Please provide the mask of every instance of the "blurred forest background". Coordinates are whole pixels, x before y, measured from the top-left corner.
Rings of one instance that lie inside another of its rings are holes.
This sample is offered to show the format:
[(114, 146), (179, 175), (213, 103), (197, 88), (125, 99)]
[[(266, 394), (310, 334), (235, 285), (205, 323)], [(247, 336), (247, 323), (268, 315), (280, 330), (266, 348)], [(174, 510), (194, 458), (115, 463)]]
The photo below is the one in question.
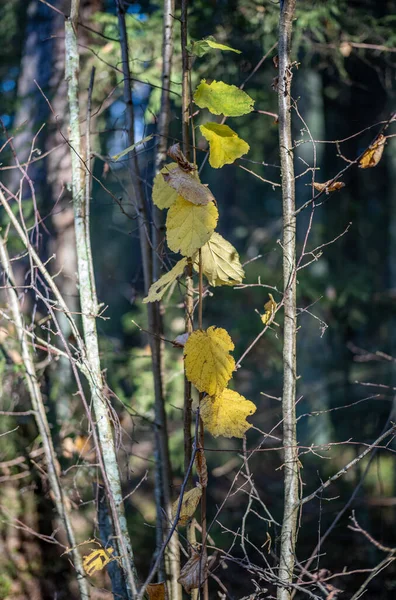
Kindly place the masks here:
[[(298, 439), (301, 449), (303, 495), (307, 495), (375, 440), (392, 417), (394, 403), (396, 340), (396, 136), (392, 123), (382, 161), (373, 169), (350, 168), (343, 177), (344, 189), (322, 197), (313, 219), (309, 248), (339, 239), (323, 249), (323, 256), (298, 273)], [(83, 115), (91, 70), (95, 65), (92, 134), (94, 180), (91, 207), (91, 234), (98, 298), (107, 308), (98, 323), (102, 362), (112, 402), (122, 426), (118, 458), (126, 495), (137, 488), (126, 500), (127, 517), (139, 572), (147, 576), (155, 547), (155, 504), (153, 488), (153, 387), (139, 243), (133, 206), (128, 200), (129, 176), (124, 162), (109, 159), (127, 146), (118, 29), (114, 3), (109, 0), (83, 0), (79, 41), (81, 65), (80, 82)], [(318, 181), (327, 182), (367, 147), (395, 110), (396, 36), (396, 2), (392, 0), (298, 0), (292, 52), (298, 63), (293, 79), (293, 95), (299, 111), (293, 113), (298, 207), (310, 199), (314, 138)], [(238, 134), (250, 144), (250, 153), (235, 164), (216, 171), (206, 163), (200, 175), (216, 197), (220, 212), (219, 231), (238, 249), (246, 271), (245, 284), (266, 284), (282, 290), (281, 191), (264, 180), (280, 183), (277, 119), (261, 112), (277, 113), (277, 94), (273, 91), (279, 4), (268, 0), (194, 0), (189, 9), (189, 35), (193, 41), (213, 34), (218, 41), (241, 50), (241, 54), (215, 52), (195, 59), (192, 71), (194, 89), (201, 78), (221, 80), (239, 86), (250, 76), (244, 89), (254, 98), (256, 111), (238, 120)], [(55, 9), (40, 1), (2, 0), (0, 18), (0, 118), (0, 179), (15, 194), (21, 179), (8, 140), (11, 135), (20, 163), (27, 163), (35, 139), (28, 174), (34, 186), (40, 221), (37, 243), (43, 260), (56, 256), (49, 264), (65, 297), (72, 312), (79, 312), (70, 187), (70, 150), (65, 140), (68, 136), (68, 109), (64, 68), (64, 15), (69, 13), (68, 1), (52, 0)], [(58, 546), (47, 541), (57, 526), (42, 464), (41, 442), (31, 416), (1, 415), (0, 438), (0, 599), (77, 599), (73, 570)], [(330, 598), (351, 598), (367, 576), (384, 558), (384, 552), (348, 527), (353, 509), (361, 526), (385, 546), (396, 546), (396, 493), (395, 444), (370, 454), (303, 509), (299, 532), (297, 558), (303, 565), (338, 514), (349, 504), (323, 543), (311, 569), (339, 575), (343, 570), (357, 572), (330, 580), (340, 592)], [(63, 483), (72, 502), (73, 518), (79, 542), (99, 536), (94, 488), (97, 478), (85, 417), (67, 360), (51, 360), (46, 350), (37, 350), (36, 357), (54, 442), (61, 463)], [(234, 377), (239, 391), (257, 405), (247, 445), (252, 449), (263, 431), (273, 434), (250, 462), (257, 489), (278, 524), (282, 518), (283, 494), (282, 454), (279, 446), (282, 380), (282, 338), (276, 325), (259, 340)], [(162, 49), (162, 2), (128, 2), (127, 19), (134, 97), (136, 141), (155, 132), (160, 108)], [(260, 314), (269, 292), (259, 285), (211, 288), (204, 302), (204, 326), (226, 327), (236, 345), (235, 356), (239, 358), (262, 328)], [(181, 351), (166, 343), (166, 397), (175, 498), (183, 478), (183, 368)], [(208, 508), (210, 523), (243, 462), (241, 441), (207, 437), (205, 446), (210, 478)], [(29, 410), (15, 336), (2, 311), (0, 315), (0, 409), (5, 412)], [(213, 545), (228, 549), (246, 511), (247, 494), (231, 494), (210, 533)], [(179, 24), (176, 20), (171, 91), (170, 145), (181, 139), (180, 102), (181, 64)], [(210, 598), (241, 598), (253, 593), (246, 572), (232, 564), (220, 569), (224, 590), (212, 581)], [(272, 548), (263, 548), (270, 562), (278, 551), (279, 527), (250, 515), (245, 528), (250, 541), (260, 549), (270, 534)], [(396, 595), (396, 565), (392, 561), (370, 582), (364, 599), (389, 600)], [(165, 338), (171, 340), (184, 331), (182, 292), (177, 289), (164, 305)], [(45, 309), (27, 292), (22, 302), (28, 326), (45, 334)], [(148, 198), (154, 173), (154, 154), (157, 137), (137, 149)], [(30, 264), (11, 230), (7, 241), (16, 275), (22, 286)], [(92, 579), (94, 598), (110, 598), (108, 576), (103, 572)], [(298, 214), (298, 245), (301, 250), (311, 214), (309, 209)], [(34, 213), (27, 181), (23, 185), (25, 218), (33, 223)], [(199, 165), (207, 154), (204, 139), (197, 139)], [(0, 208), (0, 223), (4, 235), (8, 220)], [(255, 597), (273, 597), (274, 588)], [(0, 307), (6, 308), (6, 298), (0, 295)], [(339, 146), (329, 142), (348, 139)]]

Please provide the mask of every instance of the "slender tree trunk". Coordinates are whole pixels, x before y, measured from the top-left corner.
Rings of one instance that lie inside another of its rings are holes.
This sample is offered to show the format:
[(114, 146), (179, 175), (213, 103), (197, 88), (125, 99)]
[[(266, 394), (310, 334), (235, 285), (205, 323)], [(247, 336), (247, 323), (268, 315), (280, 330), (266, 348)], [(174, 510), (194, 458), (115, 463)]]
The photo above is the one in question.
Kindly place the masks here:
[[(162, 538), (166, 533), (172, 521), (172, 478), (167, 429), (167, 421), (163, 383), (163, 349), (161, 341), (162, 321), (158, 303), (147, 303), (149, 330), (151, 334), (149, 340), (151, 349), (155, 399), (155, 439), (157, 456), (155, 461), (156, 477), (156, 499), (158, 518), (162, 523)], [(128, 163), (134, 191), (134, 197), (139, 226), (139, 232), (144, 278), (144, 287), (146, 295), (153, 281), (153, 265), (156, 260), (154, 256), (150, 232), (150, 226), (146, 201), (141, 180), (137, 154), (133, 149), (129, 154)], [(122, 68), (124, 76), (124, 100), (126, 108), (126, 122), (127, 144), (131, 146), (135, 143), (134, 128), (134, 114), (129, 61), (129, 51), (125, 18), (125, 9), (123, 0), (116, 0), (122, 59)], [(166, 561), (169, 562), (171, 598), (175, 600), (181, 599), (181, 586), (177, 583), (180, 567), (180, 559), (177, 532), (171, 538), (166, 554)], [(164, 126), (168, 122), (169, 118), (164, 120)], [(166, 515), (163, 519), (163, 510)]]
[(78, 267), (79, 292), (87, 360), (89, 367), (89, 382), (105, 471), (104, 475), (115, 533), (115, 537), (118, 553), (124, 570), (129, 600), (133, 600), (137, 592), (137, 577), (134, 566), (134, 559), (125, 517), (120, 478), (116, 454), (113, 432), (101, 370), (96, 322), (99, 309), (93, 275), (92, 260), (90, 243), (88, 199), (86, 198), (84, 186), (84, 167), (80, 128), (80, 115), (78, 89), (79, 55), (77, 40), (77, 26), (79, 10), (79, 0), (72, 0), (70, 17), (65, 24), (66, 78), (68, 82), (68, 91), (70, 118), (70, 142), (72, 157), (72, 187)]
[[(162, 74), (161, 80), (162, 86), (160, 112), (158, 118), (157, 132), (159, 136), (158, 144), (156, 149), (155, 166), (155, 175), (159, 172), (165, 163), (168, 144), (169, 127), (170, 119), (170, 83), (174, 42), (173, 36), (174, 26), (175, 0), (164, 0), (163, 35), (163, 42), (162, 51), (163, 55)], [(164, 212), (153, 205), (153, 219), (154, 223), (153, 232), (153, 281), (159, 279), (161, 273), (163, 246), (165, 229), (164, 222)]]
[(7, 291), (11, 311), (21, 349), (26, 381), (37, 427), (42, 441), (47, 465), (49, 483), (53, 496), (56, 510), (65, 529), (76, 571), (81, 600), (89, 600), (90, 596), (89, 589), (82, 565), (81, 557), (77, 548), (77, 544), (70, 518), (70, 502), (64, 493), (59, 477), (59, 466), (53, 444), (45, 407), (36, 373), (31, 347), (26, 332), (21, 309), (16, 291), (12, 269), (5, 242), (0, 235), (0, 260), (6, 277)]
[(280, 584), (277, 594), (278, 600), (290, 600), (291, 590), (288, 584), (292, 582), (295, 560), (299, 490), (299, 476), (296, 428), (295, 396), (296, 392), (296, 230), (295, 205), (295, 184), (292, 145), (291, 122), (291, 64), (290, 53), (292, 26), (296, 0), (284, 0), (281, 4), (278, 51), (279, 55), (279, 82), (278, 87), (279, 109), (279, 139), (282, 179), (283, 219), (283, 258), (284, 306), (283, 381), (282, 413), (283, 417), (284, 475), (284, 512), (282, 525), (279, 574)]

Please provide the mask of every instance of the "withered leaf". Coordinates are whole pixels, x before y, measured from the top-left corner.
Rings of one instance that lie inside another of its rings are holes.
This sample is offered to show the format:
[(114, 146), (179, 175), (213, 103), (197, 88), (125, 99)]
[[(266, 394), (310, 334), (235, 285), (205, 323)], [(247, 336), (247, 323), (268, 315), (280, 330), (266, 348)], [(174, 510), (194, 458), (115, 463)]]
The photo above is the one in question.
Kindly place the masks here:
[(369, 168), (375, 167), (379, 162), (381, 158), (383, 153), (386, 140), (386, 136), (380, 134), (377, 138), (374, 143), (369, 146), (369, 147), (364, 153), (359, 162), (359, 167), (364, 169)]
[[(196, 484), (198, 486), (184, 493), (178, 522), (179, 525), (186, 525), (192, 517), (200, 501), (202, 494), (202, 488), (200, 484)], [(179, 502), (179, 498), (173, 503), (172, 510), (172, 518), (175, 519), (177, 514)]]
[(194, 173), (184, 171), (184, 170), (179, 167), (162, 174), (165, 181), (170, 186), (181, 196), (186, 200), (197, 205), (206, 205), (210, 202), (215, 202), (215, 198), (207, 186), (201, 183)]
[(194, 550), (194, 553), (184, 566), (179, 577), (178, 581), (184, 588), (187, 593), (190, 593), (194, 589), (198, 589), (203, 584), (207, 577), (207, 555), (205, 551), (202, 555)]
[(315, 189), (320, 192), (325, 191), (326, 193), (327, 194), (331, 192), (337, 191), (345, 187), (345, 183), (340, 181), (335, 181), (333, 182), (330, 180), (324, 183), (314, 182), (313, 185), (314, 189)]
[(159, 582), (161, 583), (148, 584), (146, 591), (149, 597), (149, 600), (167, 600), (166, 586), (164, 582)]
[(168, 152), (167, 152), (171, 159), (178, 163), (179, 167), (185, 172), (190, 173), (196, 170), (196, 166), (189, 162), (186, 158), (181, 150), (179, 142), (168, 148)]
[(186, 332), (177, 336), (172, 342), (172, 345), (177, 348), (184, 348), (184, 346), (187, 341), (190, 334)]
[(196, 455), (195, 459), (195, 463), (197, 471), (199, 477), (199, 481), (202, 488), (206, 488), (208, 481), (208, 476), (207, 465), (205, 456), (204, 451), (201, 445), (198, 446)]

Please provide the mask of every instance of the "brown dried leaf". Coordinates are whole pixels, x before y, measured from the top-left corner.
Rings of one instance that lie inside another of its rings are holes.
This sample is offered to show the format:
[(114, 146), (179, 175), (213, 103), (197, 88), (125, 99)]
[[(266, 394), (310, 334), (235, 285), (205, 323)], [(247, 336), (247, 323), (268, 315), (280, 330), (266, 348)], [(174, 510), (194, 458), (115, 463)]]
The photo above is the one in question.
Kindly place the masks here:
[(207, 577), (207, 556), (206, 552), (202, 555), (194, 550), (194, 553), (184, 566), (179, 577), (178, 581), (184, 588), (187, 593), (190, 593), (194, 589), (198, 589), (203, 584)]
[(195, 463), (197, 471), (199, 477), (199, 481), (202, 488), (206, 488), (208, 481), (208, 476), (207, 465), (205, 456), (204, 451), (201, 445), (198, 446), (196, 455), (195, 459)]
[(324, 183), (314, 182), (313, 185), (314, 189), (315, 189), (320, 192), (325, 191), (326, 193), (327, 194), (331, 192), (337, 191), (345, 187), (345, 183), (344, 183), (340, 181), (331, 182), (331, 180), (328, 181)]
[(176, 162), (177, 162), (180, 168), (181, 169), (186, 172), (189, 173), (196, 170), (196, 166), (189, 162), (186, 158), (181, 150), (179, 142), (168, 148), (168, 155)]
[(181, 196), (186, 200), (196, 205), (206, 205), (210, 202), (215, 202), (215, 198), (207, 186), (201, 183), (195, 174), (187, 172), (180, 168), (176, 168), (168, 173), (163, 173), (163, 177), (166, 183), (170, 186)]
[(379, 162), (381, 158), (383, 153), (386, 140), (386, 136), (380, 134), (372, 145), (370, 145), (361, 158), (359, 162), (359, 167), (364, 169), (369, 168), (375, 167)]
[(275, 55), (272, 60), (273, 60), (274, 67), (277, 69), (279, 68), (279, 56), (277, 55)]
[[(197, 484), (197, 487), (194, 488), (185, 493), (184, 492), (182, 503), (178, 524), (183, 526), (187, 524), (192, 517), (200, 501), (202, 494), (202, 488), (200, 484)], [(178, 506), (179, 502), (179, 498), (173, 503), (172, 510), (172, 518), (175, 519), (177, 514)]]
[(149, 600), (166, 600), (167, 596), (166, 590), (166, 586), (164, 582), (159, 582), (161, 583), (149, 584), (147, 585), (146, 591), (149, 597)]

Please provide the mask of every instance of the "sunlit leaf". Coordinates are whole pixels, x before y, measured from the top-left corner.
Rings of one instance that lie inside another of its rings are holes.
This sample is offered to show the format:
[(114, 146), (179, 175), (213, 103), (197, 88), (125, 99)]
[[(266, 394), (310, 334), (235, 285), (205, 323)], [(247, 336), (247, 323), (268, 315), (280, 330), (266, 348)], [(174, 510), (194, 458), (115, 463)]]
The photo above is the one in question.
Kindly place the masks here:
[(277, 307), (277, 304), (274, 299), (271, 293), (268, 294), (270, 299), (264, 306), (265, 312), (261, 317), (263, 324), (266, 325), (271, 322), (272, 319)]
[(163, 177), (166, 183), (170, 186), (181, 196), (186, 200), (198, 205), (205, 205), (210, 202), (214, 202), (215, 198), (207, 186), (201, 183), (197, 173), (189, 173), (184, 171), (178, 167), (167, 173), (163, 173)]
[(111, 556), (114, 551), (112, 547), (105, 549), (101, 548), (101, 549), (94, 550), (89, 554), (83, 557), (83, 567), (88, 576), (92, 576), (95, 572), (100, 571), (110, 562), (114, 559)]
[(256, 411), (256, 407), (253, 403), (234, 391), (226, 388), (221, 394), (213, 397), (205, 397), (201, 402), (201, 407), (200, 414), (206, 430), (215, 437), (222, 436), (229, 438), (233, 437), (242, 438), (252, 425), (245, 419)]
[(159, 583), (152, 583), (147, 585), (146, 591), (149, 598), (149, 600), (166, 600), (166, 585), (163, 581)]
[(132, 151), (138, 146), (143, 144), (149, 141), (153, 138), (153, 134), (150, 134), (150, 135), (144, 138), (132, 145), (123, 150), (122, 152), (113, 156), (112, 157), (113, 160), (117, 161)]
[(198, 589), (207, 578), (207, 555), (205, 551), (201, 554), (194, 550), (192, 555), (182, 569), (178, 581), (185, 589), (186, 593), (190, 593), (194, 589)]
[(234, 117), (241, 116), (250, 113), (253, 109), (254, 101), (247, 93), (233, 85), (229, 85), (221, 81), (214, 81), (210, 84), (206, 84), (206, 80), (202, 80), (195, 92), (193, 99), (195, 103), (201, 108), (207, 108), (213, 114)]
[(216, 42), (216, 40), (212, 37), (214, 36), (208, 36), (205, 41), (206, 41), (209, 46), (213, 49), (218, 49), (224, 51), (231, 51), (238, 54), (241, 54), (241, 51), (220, 43)]
[[(245, 274), (239, 259), (239, 256), (235, 248), (219, 234), (215, 232), (207, 243), (201, 248), (202, 266), (203, 272), (211, 286), (234, 285), (242, 282)], [(198, 272), (199, 266), (199, 260), (194, 261), (194, 267)]]
[(315, 189), (320, 192), (325, 191), (326, 193), (330, 193), (335, 191), (339, 191), (341, 189), (345, 187), (345, 183), (340, 181), (337, 181), (333, 182), (330, 180), (324, 183), (314, 182), (313, 185), (314, 189)]
[[(196, 487), (184, 493), (179, 517), (178, 524), (183, 526), (187, 524), (193, 516), (202, 496), (202, 489), (200, 483)], [(176, 518), (179, 502), (179, 497), (174, 503), (172, 507), (172, 518), (175, 519)]]
[(210, 147), (209, 163), (214, 168), (220, 168), (227, 164), (231, 164), (249, 151), (250, 146), (243, 140), (229, 126), (211, 122), (200, 126), (200, 131), (209, 143)]
[(384, 135), (380, 134), (372, 145), (370, 145), (361, 158), (359, 162), (359, 167), (364, 169), (369, 168), (375, 167), (379, 162), (382, 156), (384, 149), (386, 141), (386, 137)]
[(165, 181), (163, 175), (171, 173), (174, 169), (178, 168), (178, 163), (169, 163), (163, 167), (154, 179), (153, 187), (152, 192), (152, 198), (153, 202), (159, 209), (163, 209), (170, 208), (176, 200), (178, 196), (177, 192)]
[(200, 40), (191, 42), (187, 47), (189, 53), (197, 57), (201, 57), (208, 53), (212, 49), (216, 49), (224, 51), (229, 51), (234, 52), (240, 54), (241, 51), (230, 47), (223, 44), (218, 43), (213, 36), (208, 36), (207, 38)]
[(190, 257), (209, 240), (217, 224), (218, 216), (218, 212), (216, 207), (212, 201), (204, 206), (195, 205), (179, 196), (169, 210), (166, 223), (167, 237), (168, 246), (174, 252), (179, 252), (185, 256)]
[(205, 392), (210, 395), (216, 395), (221, 393), (230, 379), (235, 368), (235, 362), (233, 357), (228, 353), (234, 349), (234, 345), (229, 335), (225, 329), (210, 326), (206, 331), (200, 330), (195, 331), (191, 334), (184, 347), (185, 366), (187, 379), (201, 392)]
[(154, 302), (161, 300), (164, 295), (169, 288), (176, 279), (181, 276), (187, 264), (187, 258), (184, 258), (179, 261), (176, 264), (170, 271), (166, 273), (158, 280), (152, 284), (150, 288), (147, 297), (143, 298), (143, 303)]

